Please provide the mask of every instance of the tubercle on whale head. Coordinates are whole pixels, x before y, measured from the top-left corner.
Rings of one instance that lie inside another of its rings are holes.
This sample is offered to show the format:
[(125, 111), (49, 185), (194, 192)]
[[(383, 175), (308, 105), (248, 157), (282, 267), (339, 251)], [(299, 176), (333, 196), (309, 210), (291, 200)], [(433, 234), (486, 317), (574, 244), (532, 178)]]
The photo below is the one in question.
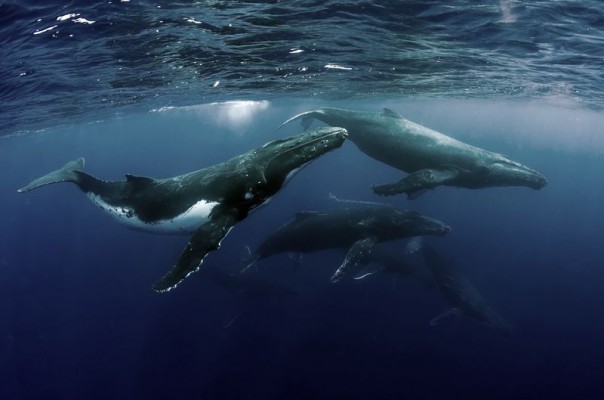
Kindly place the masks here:
[(264, 174), (268, 183), (274, 181), (282, 183), (286, 180), (286, 178), (310, 162), (329, 152), (341, 147), (348, 135), (346, 129), (338, 127), (326, 127), (295, 136), (267, 143), (262, 149), (266, 150), (271, 153), (271, 157), (265, 164)]
[(446, 235), (451, 231), (451, 227), (439, 220), (425, 216), (417, 212), (408, 210), (397, 210), (389, 217), (393, 223), (405, 232), (413, 232), (415, 236), (429, 235), (442, 236)]
[(413, 224), (415, 225), (415, 230), (421, 235), (429, 235), (442, 236), (446, 235), (451, 231), (451, 227), (443, 222), (439, 220), (418, 214), (411, 219)]
[(533, 180), (529, 181), (528, 186), (536, 190), (539, 190), (543, 188), (548, 185), (548, 181), (546, 177), (538, 173), (534, 173), (537, 175), (535, 175)]
[(531, 188), (538, 191), (548, 185), (548, 181), (546, 177), (537, 171), (511, 160), (504, 160), (506, 161), (496, 163), (490, 166), (490, 173), (497, 178), (497, 181), (501, 182), (500, 186), (523, 186)]

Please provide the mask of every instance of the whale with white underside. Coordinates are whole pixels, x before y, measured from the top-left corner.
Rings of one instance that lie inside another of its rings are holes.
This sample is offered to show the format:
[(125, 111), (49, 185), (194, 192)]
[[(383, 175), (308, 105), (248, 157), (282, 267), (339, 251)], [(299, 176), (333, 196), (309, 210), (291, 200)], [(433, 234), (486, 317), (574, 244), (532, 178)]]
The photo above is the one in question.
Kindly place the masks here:
[(311, 132), (270, 142), (261, 147), (218, 164), (179, 176), (161, 179), (127, 175), (125, 181), (106, 181), (98, 179), (82, 171), (84, 164), (83, 158), (72, 161), (61, 168), (33, 181), (17, 191), (26, 192), (50, 184), (60, 182), (73, 182), (98, 206), (121, 222), (135, 229), (161, 233), (193, 233), (190, 240), (181, 254), (175, 266), (159, 281), (154, 285), (154, 290), (164, 292), (172, 289), (189, 275), (197, 270), (208, 253), (219, 248), (221, 241), (235, 224), (247, 217), (250, 211), (270, 200), (295, 172), (316, 158), (341, 146), (347, 136), (346, 130), (341, 128), (324, 128)]

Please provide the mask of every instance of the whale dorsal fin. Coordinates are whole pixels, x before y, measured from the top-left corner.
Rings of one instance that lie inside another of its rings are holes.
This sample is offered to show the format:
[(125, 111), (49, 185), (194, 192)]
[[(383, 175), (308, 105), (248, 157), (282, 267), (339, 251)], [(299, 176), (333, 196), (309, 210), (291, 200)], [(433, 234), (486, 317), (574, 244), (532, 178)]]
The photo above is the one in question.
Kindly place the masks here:
[(383, 110), (383, 114), (386, 116), (388, 116), (394, 118), (402, 119), (402, 116), (388, 108), (384, 108)]
[(133, 175), (129, 174), (125, 174), (125, 175), (127, 182), (137, 187), (145, 186), (154, 182), (153, 178), (146, 177)]

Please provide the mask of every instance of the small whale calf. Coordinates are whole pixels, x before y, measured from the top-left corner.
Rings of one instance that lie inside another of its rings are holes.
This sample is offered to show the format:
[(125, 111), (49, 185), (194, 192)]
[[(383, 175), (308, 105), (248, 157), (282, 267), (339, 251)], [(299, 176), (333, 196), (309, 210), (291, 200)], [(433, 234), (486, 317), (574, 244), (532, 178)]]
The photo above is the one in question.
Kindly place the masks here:
[(246, 261), (243, 271), (247, 270), (259, 260), (282, 252), (307, 253), (330, 249), (345, 249), (347, 252), (344, 260), (331, 278), (331, 282), (336, 282), (346, 275), (355, 271), (366, 262), (365, 259), (371, 252), (376, 243), (422, 235), (444, 236), (450, 231), (450, 227), (440, 221), (423, 216), (416, 212), (404, 210), (385, 205), (359, 205), (354, 207), (337, 208), (325, 211), (309, 211), (296, 213), (295, 217), (262, 242)]
[(50, 184), (60, 182), (72, 182), (98, 206), (121, 222), (133, 228), (162, 233), (192, 233), (190, 240), (181, 254), (175, 266), (159, 281), (154, 285), (154, 291), (163, 292), (173, 289), (189, 275), (198, 270), (205, 256), (210, 252), (219, 248), (222, 240), (236, 223), (246, 218), (249, 212), (265, 203), (277, 193), (295, 172), (317, 158), (341, 146), (347, 136), (346, 129), (329, 127), (303, 134), (270, 142), (261, 147), (218, 164), (179, 176), (163, 179), (126, 175), (126, 180), (109, 182), (98, 179), (82, 171), (84, 164), (83, 157), (68, 163), (61, 168), (33, 181), (17, 191), (26, 192)]
[(417, 197), (425, 191), (442, 185), (469, 188), (480, 188), (500, 186), (524, 186), (539, 190), (548, 184), (547, 179), (539, 173), (501, 154), (492, 152), (470, 145), (408, 120), (386, 108), (382, 113), (360, 112), (335, 108), (322, 108), (299, 114), (285, 121), (282, 126), (294, 120), (301, 120), (304, 128), (308, 128), (315, 119), (331, 126), (339, 126), (347, 129), (351, 140), (364, 153), (377, 160), (408, 173), (408, 175), (398, 182), (374, 186), (373, 190), (376, 194), (384, 196), (406, 193), (410, 199)]

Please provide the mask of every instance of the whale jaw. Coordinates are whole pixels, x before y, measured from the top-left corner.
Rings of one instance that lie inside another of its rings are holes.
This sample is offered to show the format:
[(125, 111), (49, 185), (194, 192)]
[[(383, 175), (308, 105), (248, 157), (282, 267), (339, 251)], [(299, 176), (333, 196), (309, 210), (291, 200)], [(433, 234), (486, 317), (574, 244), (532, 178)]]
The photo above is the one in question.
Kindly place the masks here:
[(270, 142), (263, 146), (260, 150), (270, 154), (270, 158), (265, 162), (264, 173), (267, 183), (273, 187), (282, 185), (294, 175), (298, 171), (312, 161), (325, 154), (340, 147), (348, 135), (346, 129), (337, 127), (324, 127), (316, 130), (312, 132)]

